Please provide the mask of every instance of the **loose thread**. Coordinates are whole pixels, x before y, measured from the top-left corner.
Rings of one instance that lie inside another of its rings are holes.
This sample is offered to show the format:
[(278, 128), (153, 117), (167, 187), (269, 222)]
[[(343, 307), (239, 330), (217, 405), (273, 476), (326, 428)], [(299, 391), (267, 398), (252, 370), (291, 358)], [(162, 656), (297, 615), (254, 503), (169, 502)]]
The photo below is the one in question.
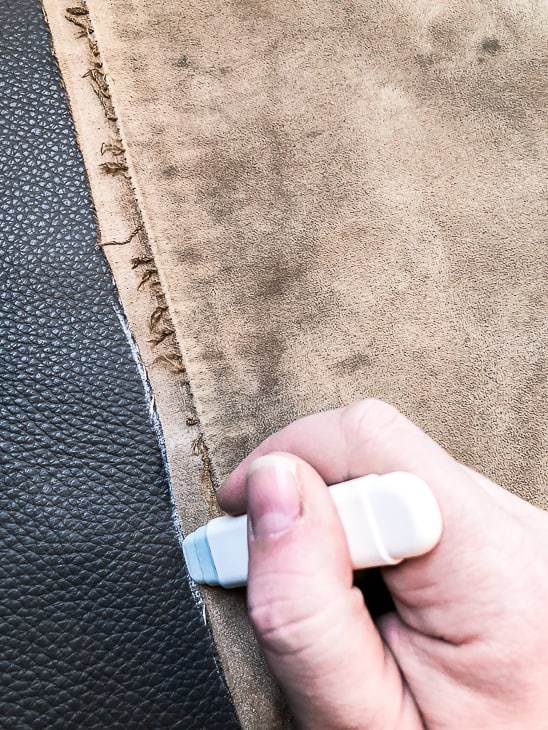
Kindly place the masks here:
[(168, 307), (165, 305), (158, 305), (153, 311), (150, 316), (149, 325), (150, 330), (154, 331), (156, 327), (162, 319), (168, 310)]
[(137, 234), (143, 230), (143, 224), (140, 225), (132, 231), (128, 238), (122, 241), (110, 241), (100, 244), (101, 247), (112, 246), (120, 246), (129, 244)]
[(156, 337), (149, 340), (150, 343), (155, 347), (162, 343), (166, 338), (175, 334), (174, 329), (170, 328), (166, 328), (161, 330)]
[(125, 174), (128, 170), (127, 165), (121, 162), (104, 162), (99, 165), (99, 167), (106, 174), (114, 176), (121, 174)]
[(163, 364), (168, 365), (172, 372), (177, 373), (185, 373), (186, 371), (182, 361), (182, 357), (177, 354), (163, 354), (158, 356), (152, 361), (151, 365), (159, 364)]
[(140, 281), (137, 287), (137, 289), (141, 289), (142, 286), (158, 273), (156, 268), (152, 268), (145, 271), (142, 276)]

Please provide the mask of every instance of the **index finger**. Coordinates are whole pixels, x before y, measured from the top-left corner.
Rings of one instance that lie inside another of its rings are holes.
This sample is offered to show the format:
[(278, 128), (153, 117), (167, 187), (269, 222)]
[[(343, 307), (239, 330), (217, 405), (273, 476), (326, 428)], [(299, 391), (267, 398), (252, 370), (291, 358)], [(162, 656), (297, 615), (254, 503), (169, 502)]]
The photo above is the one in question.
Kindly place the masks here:
[(277, 451), (292, 453), (309, 463), (321, 476), (328, 485), (373, 473), (386, 473), (392, 471), (409, 471), (424, 479), (434, 491), (443, 512), (462, 511), (466, 503), (466, 491), (472, 491), (477, 500), (477, 491), (470, 480), (463, 479), (461, 469), (448, 453), (392, 406), (377, 400), (364, 400), (349, 406), (312, 415), (296, 421), (268, 438), (235, 469), (218, 492), (217, 497), (221, 507), (234, 514), (245, 512), (245, 484), (247, 468), (251, 462), (260, 456)]

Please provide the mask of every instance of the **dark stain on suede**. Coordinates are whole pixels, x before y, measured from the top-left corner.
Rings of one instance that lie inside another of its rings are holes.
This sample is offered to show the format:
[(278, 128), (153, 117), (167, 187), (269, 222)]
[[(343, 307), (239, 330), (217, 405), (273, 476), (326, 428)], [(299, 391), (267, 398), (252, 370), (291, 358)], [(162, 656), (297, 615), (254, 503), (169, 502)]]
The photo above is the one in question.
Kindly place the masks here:
[(173, 165), (169, 165), (161, 170), (161, 176), (166, 179), (173, 179), (177, 177), (179, 173), (179, 171), (177, 167)]
[(496, 55), (501, 48), (500, 43), (497, 38), (492, 37), (490, 38), (486, 38), (482, 41), (481, 45), (481, 49), (486, 53), (492, 56)]
[(238, 212), (238, 208), (245, 204), (251, 189), (251, 182), (259, 192), (261, 187), (261, 174), (251, 155), (244, 152), (233, 154), (229, 152), (223, 152), (219, 146), (205, 152), (196, 165), (194, 172), (196, 179), (196, 194), (198, 199), (208, 211), (213, 221), (219, 224), (229, 223), (230, 219)]
[(203, 360), (209, 363), (225, 363), (226, 361), (225, 353), (219, 349), (208, 348), (202, 352), (201, 356)]
[(432, 53), (419, 53), (415, 55), (415, 59), (418, 65), (423, 69), (427, 69), (433, 65), (434, 61)]
[(175, 63), (175, 67), (186, 69), (190, 67), (190, 62), (188, 58), (184, 53)]
[[(261, 367), (261, 380), (267, 388), (271, 388), (279, 384), (276, 375), (278, 370), (284, 353), (288, 345), (285, 341), (283, 336), (274, 331), (265, 331), (257, 340), (257, 352), (264, 353), (264, 358), (266, 367)], [(264, 392), (261, 387), (258, 392)]]
[(229, 4), (233, 7), (235, 12), (245, 21), (251, 22), (256, 21), (264, 22), (275, 18), (275, 11), (269, 6), (270, 4), (264, 0), (232, 0)]
[[(519, 132), (523, 127), (524, 121), (533, 114), (538, 115), (544, 93), (544, 62), (542, 50), (531, 45), (526, 55), (518, 54), (513, 46), (505, 49), (505, 65), (485, 62), (501, 53), (502, 47), (498, 33), (486, 37), (480, 42), (476, 41), (470, 33), (459, 35), (452, 32), (450, 26), (438, 24), (430, 29), (434, 49), (432, 53), (414, 54), (416, 64), (422, 69), (429, 69), (429, 55), (433, 60), (433, 73), (423, 74), (418, 78), (411, 64), (399, 82), (408, 93), (425, 104), (434, 104), (450, 123), (458, 122), (460, 117), (467, 118), (470, 113), (501, 117), (506, 125)], [(467, 62), (473, 49), (477, 51), (473, 67)], [(508, 78), (521, 79), (520, 83), (509, 83)]]
[(458, 36), (455, 29), (448, 24), (448, 22), (435, 22), (430, 27), (430, 33), (434, 42), (438, 47), (449, 50), (453, 50), (457, 46)]
[(198, 251), (191, 247), (190, 247), (179, 250), (177, 253), (177, 258), (179, 262), (183, 263), (192, 264), (196, 264), (201, 263), (203, 259), (203, 255)]
[(336, 370), (344, 375), (351, 375), (368, 367), (371, 366), (371, 359), (366, 353), (355, 353), (339, 361), (331, 366), (330, 369)]
[[(292, 377), (291, 332), (322, 330), (326, 319), (337, 306), (336, 295), (328, 279), (318, 282), (313, 275), (319, 264), (315, 217), (303, 213), (300, 150), (295, 144), (294, 134), (277, 115), (263, 114), (259, 108), (254, 121), (231, 119), (229, 127), (204, 146), (192, 170), (196, 198), (213, 225), (215, 232), (209, 241), (208, 260), (225, 263), (200, 284), (200, 291), (217, 291), (222, 300), (219, 306), (231, 314), (231, 332), (226, 332), (217, 312), (210, 312), (209, 327), (204, 336), (209, 341), (207, 347), (230, 353), (247, 366), (241, 385), (247, 397), (230, 391), (231, 380), (223, 372), (223, 362), (203, 353), (214, 373), (215, 402), (230, 411), (220, 417), (220, 422), (249, 423), (250, 409), (255, 414), (253, 437), (259, 439), (277, 427), (280, 411), (291, 418), (299, 415), (299, 398), (287, 384)], [(265, 80), (264, 94), (268, 99), (267, 108), (275, 108), (280, 94), (276, 58)], [(336, 219), (343, 200), (338, 186), (330, 184), (318, 204)], [(233, 446), (241, 455), (257, 444), (237, 441)], [(286, 327), (280, 331), (280, 321), (291, 323)], [(226, 455), (226, 444), (221, 449)]]
[(274, 273), (267, 272), (261, 282), (258, 294), (261, 297), (266, 297), (270, 299), (288, 294), (296, 290), (296, 287), (306, 273), (305, 267), (300, 263), (294, 266), (278, 267)]

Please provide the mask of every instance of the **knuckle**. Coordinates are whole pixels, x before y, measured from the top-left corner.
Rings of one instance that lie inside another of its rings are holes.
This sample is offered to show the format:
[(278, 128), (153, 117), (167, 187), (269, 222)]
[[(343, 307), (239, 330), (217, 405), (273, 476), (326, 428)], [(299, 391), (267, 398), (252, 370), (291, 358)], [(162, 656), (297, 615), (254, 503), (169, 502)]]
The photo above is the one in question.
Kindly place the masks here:
[(378, 442), (380, 438), (387, 439), (397, 430), (399, 426), (405, 424), (405, 418), (395, 407), (383, 401), (372, 398), (358, 402), (348, 407), (342, 411), (344, 433), (349, 443), (357, 443), (362, 446), (370, 443), (374, 444)]
[(285, 625), (287, 618), (288, 608), (283, 600), (269, 601), (249, 605), (248, 611), (251, 622), (257, 634), (261, 637), (270, 633)]
[(258, 602), (248, 606), (249, 617), (256, 634), (263, 647), (272, 653), (283, 656), (301, 653), (315, 644), (322, 621), (323, 610), (311, 605), (308, 601), (296, 599), (292, 597)]
[(326, 600), (325, 594), (320, 595), (311, 590), (297, 597), (293, 595), (282, 598), (264, 598), (248, 605), (249, 618), (259, 641), (266, 650), (278, 656), (300, 655), (301, 659), (317, 652), (322, 645), (329, 644), (333, 632), (340, 636), (340, 627), (358, 625), (365, 609), (363, 595), (359, 589), (352, 588), (340, 594), (332, 596)]

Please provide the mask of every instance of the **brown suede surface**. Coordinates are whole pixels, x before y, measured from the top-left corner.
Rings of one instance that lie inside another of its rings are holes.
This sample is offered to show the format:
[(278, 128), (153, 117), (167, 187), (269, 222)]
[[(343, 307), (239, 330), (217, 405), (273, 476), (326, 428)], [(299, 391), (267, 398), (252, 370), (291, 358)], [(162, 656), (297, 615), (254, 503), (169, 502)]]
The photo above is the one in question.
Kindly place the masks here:
[(545, 371), (543, 365), (546, 336), (545, 64), (547, 14), (542, 3), (478, 2), (313, 2), (218, 0), (151, 2), (144, 0), (96, 0), (89, 5), (129, 159), (130, 171), (166, 290), (215, 471), (222, 478), (262, 437), (298, 416), (372, 395), (391, 401), (468, 464), (531, 500), (543, 503), (542, 482), (546, 467)]
[[(459, 458), (535, 504), (547, 506), (546, 319), (546, 96), (547, 11), (544, 3), (460, 0), (446, 3), (404, 0), (376, 2), (200, 0), (90, 0), (88, 6), (126, 153), (129, 173), (185, 364), (213, 471), (219, 480), (265, 436), (299, 416), (372, 395), (392, 402)], [(237, 623), (225, 641), (238, 643)]]

